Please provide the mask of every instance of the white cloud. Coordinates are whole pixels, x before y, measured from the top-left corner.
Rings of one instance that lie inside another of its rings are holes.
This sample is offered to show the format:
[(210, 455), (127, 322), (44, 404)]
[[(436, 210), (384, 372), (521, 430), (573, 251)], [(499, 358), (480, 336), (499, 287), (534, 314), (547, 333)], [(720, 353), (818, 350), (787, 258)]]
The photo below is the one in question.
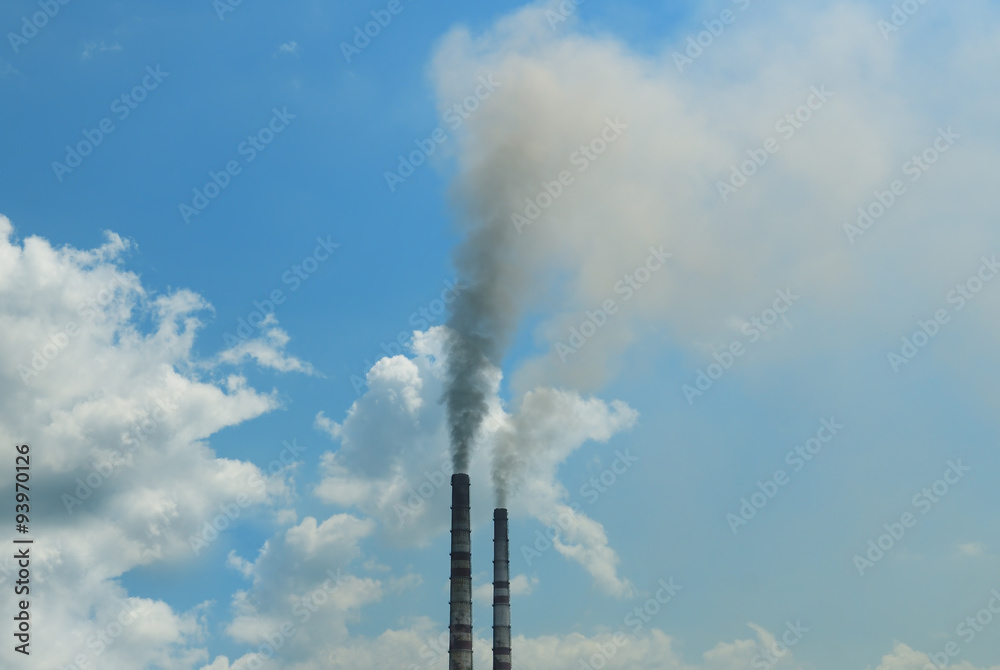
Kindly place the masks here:
[[(42, 666), (61, 667), (81, 655), (97, 663), (96, 633), (114, 622), (124, 601), (135, 604), (143, 614), (100, 653), (100, 667), (121, 670), (149, 665), (180, 670), (205, 659), (201, 644), (206, 631), (201, 608), (177, 613), (165, 602), (132, 598), (114, 581), (136, 566), (194, 560), (189, 538), (202, 535), (206, 522), (229, 508), (244, 516), (287, 502), (290, 489), (281, 476), (269, 477), (252, 463), (215, 457), (205, 440), (220, 430), (258, 416), (277, 407), (275, 397), (255, 391), (239, 375), (203, 380), (195, 372), (210, 369), (191, 352), (195, 336), (208, 305), (196, 294), (182, 290), (166, 295), (148, 295), (135, 275), (120, 268), (122, 257), (133, 245), (110, 233), (98, 249), (55, 248), (38, 236), (15, 242), (11, 222), (0, 216), (0, 369), (0, 383), (8, 390), (0, 407), (0, 440), (32, 445), (32, 489), (39, 500), (51, 500), (53, 505), (35, 524), (46, 540), (33, 551), (33, 577), (45, 585), (32, 600), (32, 608), (62, 645), (37, 640), (32, 655)], [(9, 644), (0, 653), (4, 663), (13, 665)], [(0, 489), (13, 496), (10, 483), (2, 483)]]
[(510, 582), (510, 591), (512, 596), (523, 596), (530, 595), (539, 582), (538, 578), (534, 577), (529, 577), (523, 574), (513, 576)]
[(964, 543), (959, 545), (958, 546), (958, 550), (961, 555), (966, 556), (977, 557), (983, 555), (984, 547), (982, 543)]
[[(876, 670), (924, 670), (928, 667), (939, 667), (927, 653), (918, 651), (901, 642), (894, 642), (892, 653), (884, 655)], [(957, 661), (953, 658), (949, 658), (945, 662), (949, 669), (958, 670), (978, 670), (976, 666), (965, 660)], [(983, 670), (998, 670), (1000, 664), (987, 667), (983, 666)], [(936, 655), (942, 655), (947, 658), (947, 654), (938, 650), (932, 653)]]
[(122, 49), (121, 45), (116, 43), (108, 45), (103, 40), (99, 42), (89, 42), (85, 43), (83, 51), (81, 55), (84, 60), (92, 58), (95, 53), (114, 52), (120, 52)]
[(280, 372), (298, 372), (315, 376), (320, 376), (312, 365), (293, 356), (286, 355), (283, 350), (290, 338), (286, 332), (277, 326), (277, 321), (273, 314), (268, 314), (261, 325), (263, 331), (260, 337), (236, 341), (232, 347), (220, 353), (219, 361), (234, 365), (245, 359), (251, 359), (260, 367), (273, 369)]
[(377, 579), (349, 574), (349, 566), (363, 555), (359, 544), (374, 531), (374, 521), (339, 513), (320, 523), (312, 516), (268, 540), (252, 563), (234, 554), (230, 555), (228, 563), (251, 581), (250, 587), (235, 594), (231, 603), (233, 618), (226, 628), (227, 635), (240, 643), (251, 646), (251, 651), (230, 665), (228, 659), (221, 657), (214, 659), (211, 668), (244, 668), (255, 655), (265, 661), (267, 654), (260, 645), (269, 645), (282, 650), (282, 661), (297, 667), (322, 667), (323, 659), (349, 640), (348, 625), (364, 606), (382, 599), (384, 592), (406, 590), (414, 585), (414, 575), (394, 580), (386, 587)]
[[(892, 653), (884, 655), (876, 670), (925, 670), (927, 666), (937, 667), (935, 663), (927, 653), (918, 651), (901, 642), (894, 642)], [(957, 662), (950, 658), (947, 662), (947, 667), (954, 670), (977, 670), (976, 666), (965, 660)], [(989, 666), (989, 668), (984, 667), (983, 670), (997, 670), (1000, 666)], [(944, 653), (939, 650), (934, 654)]]
[(297, 548), (305, 558), (312, 558), (325, 548), (331, 546), (337, 546), (345, 540), (349, 541), (369, 534), (374, 529), (374, 522), (370, 520), (363, 521), (348, 515), (336, 515), (317, 525), (316, 519), (307, 516), (299, 526), (289, 529), (285, 538), (289, 546)]
[(282, 54), (292, 55), (297, 56), (298, 54), (299, 46), (296, 41), (290, 41), (280, 45), (275, 52), (275, 56)]
[[(320, 414), (315, 426), (340, 442), (340, 450), (323, 456), (324, 478), (314, 492), (321, 500), (356, 509), (379, 520), (388, 541), (421, 544), (448, 530), (451, 468), (441, 395), (444, 366), (442, 351), (444, 329), (436, 328), (414, 335), (414, 358), (399, 356), (379, 360), (367, 374), (368, 391), (352, 405), (341, 425)], [(518, 473), (511, 485), (519, 492), (508, 501), (512, 516), (529, 516), (547, 523), (553, 518), (566, 519), (554, 547), (565, 557), (583, 566), (602, 590), (620, 598), (632, 594), (631, 584), (617, 575), (618, 556), (610, 546), (602, 525), (566, 504), (567, 492), (557, 480), (557, 467), (587, 440), (603, 441), (634, 424), (637, 414), (623, 403), (586, 399), (572, 392), (542, 389), (526, 394), (512, 416), (504, 413), (498, 395), (500, 376), (496, 370), (494, 394), (490, 401), (493, 420), (484, 428), (481, 448), (473, 453), (471, 468), (474, 525), (489, 524), (494, 503), (490, 468), (497, 445), (505, 445), (505, 460)], [(519, 436), (517, 450), (512, 445), (511, 434)]]

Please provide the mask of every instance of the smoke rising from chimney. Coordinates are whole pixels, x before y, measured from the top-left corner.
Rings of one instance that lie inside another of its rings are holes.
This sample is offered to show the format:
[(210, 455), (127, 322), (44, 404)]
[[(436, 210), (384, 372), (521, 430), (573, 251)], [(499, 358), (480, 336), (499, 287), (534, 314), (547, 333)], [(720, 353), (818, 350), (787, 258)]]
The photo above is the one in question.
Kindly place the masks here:
[(493, 455), (492, 478), (498, 508), (506, 508), (509, 495), (512, 491), (527, 461), (527, 454), (534, 445), (527, 435), (520, 434), (516, 425), (506, 426), (497, 432)]
[[(467, 472), (470, 451), (488, 410), (487, 400), (494, 391), (493, 379), (520, 316), (526, 279), (515, 272), (514, 230), (502, 194), (490, 194), (486, 188), (469, 187), (462, 195), (467, 209), (463, 216), (470, 232), (456, 250), (454, 259), (461, 281), (468, 286), (453, 302), (447, 325), (449, 329), (446, 389), (444, 393), (455, 472)], [(501, 160), (495, 169), (504, 171), (512, 166)]]
[(485, 378), (489, 367), (489, 360), (484, 351), (490, 348), (484, 337), (464, 332), (453, 330), (449, 333), (447, 370), (448, 382), (445, 392), (454, 471), (460, 473), (468, 473), (470, 449), (487, 411), (488, 382)]

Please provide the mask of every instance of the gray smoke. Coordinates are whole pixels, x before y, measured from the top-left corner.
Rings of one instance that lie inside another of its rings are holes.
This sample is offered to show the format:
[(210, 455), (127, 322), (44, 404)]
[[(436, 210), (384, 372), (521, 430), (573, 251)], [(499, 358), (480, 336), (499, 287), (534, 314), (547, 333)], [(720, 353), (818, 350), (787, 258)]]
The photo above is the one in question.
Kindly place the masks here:
[(455, 252), (454, 260), (463, 289), (452, 304), (448, 325), (449, 329), (446, 388), (444, 392), (455, 472), (467, 472), (470, 452), (488, 410), (487, 398), (494, 392), (494, 368), (498, 368), (521, 314), (529, 281), (523, 261), (519, 262), (517, 232), (511, 221), (512, 201), (525, 190), (519, 179), (513, 177), (522, 169), (525, 154), (513, 140), (502, 149), (493, 152), (481, 166), (458, 185), (459, 204), (463, 209), (463, 222), (468, 234)]
[(517, 428), (505, 427), (497, 432), (492, 471), (492, 478), (497, 502), (496, 506), (500, 508), (507, 508), (508, 494), (512, 493), (515, 485), (522, 474), (527, 454), (533, 447), (524, 435), (519, 435)]
[(495, 342), (488, 337), (469, 332), (453, 330), (449, 335), (448, 350), (448, 372), (449, 382), (445, 391), (454, 469), (455, 473), (467, 473), (471, 447), (488, 408), (486, 400), (489, 389), (487, 374), (491, 360), (487, 353), (495, 349)]
[(455, 257), (460, 277), (466, 287), (454, 301), (448, 323), (449, 329), (447, 371), (448, 375), (445, 396), (455, 472), (467, 472), (470, 450), (488, 410), (487, 399), (493, 390), (492, 369), (499, 366), (511, 333), (516, 325), (518, 310), (502, 261), (510, 219), (501, 218), (497, 221), (487, 221), (459, 247)]
[(572, 416), (579, 396), (544, 387), (528, 393), (495, 434), (492, 470), (492, 478), (498, 507), (506, 509), (508, 497), (514, 494), (524, 479), (527, 470), (533, 462), (538, 462), (534, 457), (565, 439), (569, 428), (564, 417)]

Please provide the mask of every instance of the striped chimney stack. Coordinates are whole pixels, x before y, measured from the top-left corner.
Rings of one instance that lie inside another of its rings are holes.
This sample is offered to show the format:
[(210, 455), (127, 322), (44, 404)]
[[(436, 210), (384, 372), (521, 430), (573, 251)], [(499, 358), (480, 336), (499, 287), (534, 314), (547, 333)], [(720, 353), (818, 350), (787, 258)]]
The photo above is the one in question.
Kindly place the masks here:
[(473, 660), (471, 550), (470, 493), (470, 480), (468, 474), (458, 473), (452, 475), (452, 501), (450, 599), (450, 619), (449, 670), (473, 670)]
[(511, 670), (511, 646), (509, 560), (508, 513), (506, 508), (497, 508), (494, 512), (494, 543), (493, 652), (493, 670)]

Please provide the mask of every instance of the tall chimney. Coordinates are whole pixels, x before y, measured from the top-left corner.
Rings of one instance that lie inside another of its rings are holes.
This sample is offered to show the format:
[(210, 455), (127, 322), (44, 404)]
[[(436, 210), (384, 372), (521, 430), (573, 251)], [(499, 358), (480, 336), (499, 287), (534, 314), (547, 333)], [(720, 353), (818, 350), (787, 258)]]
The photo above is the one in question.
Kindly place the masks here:
[(511, 670), (511, 646), (509, 568), (508, 513), (506, 508), (497, 508), (494, 512), (494, 555), (493, 640), (493, 670)]
[(452, 475), (451, 569), (449, 670), (472, 670), (473, 664), (471, 548), (470, 499), (470, 480), (468, 474), (457, 473)]

